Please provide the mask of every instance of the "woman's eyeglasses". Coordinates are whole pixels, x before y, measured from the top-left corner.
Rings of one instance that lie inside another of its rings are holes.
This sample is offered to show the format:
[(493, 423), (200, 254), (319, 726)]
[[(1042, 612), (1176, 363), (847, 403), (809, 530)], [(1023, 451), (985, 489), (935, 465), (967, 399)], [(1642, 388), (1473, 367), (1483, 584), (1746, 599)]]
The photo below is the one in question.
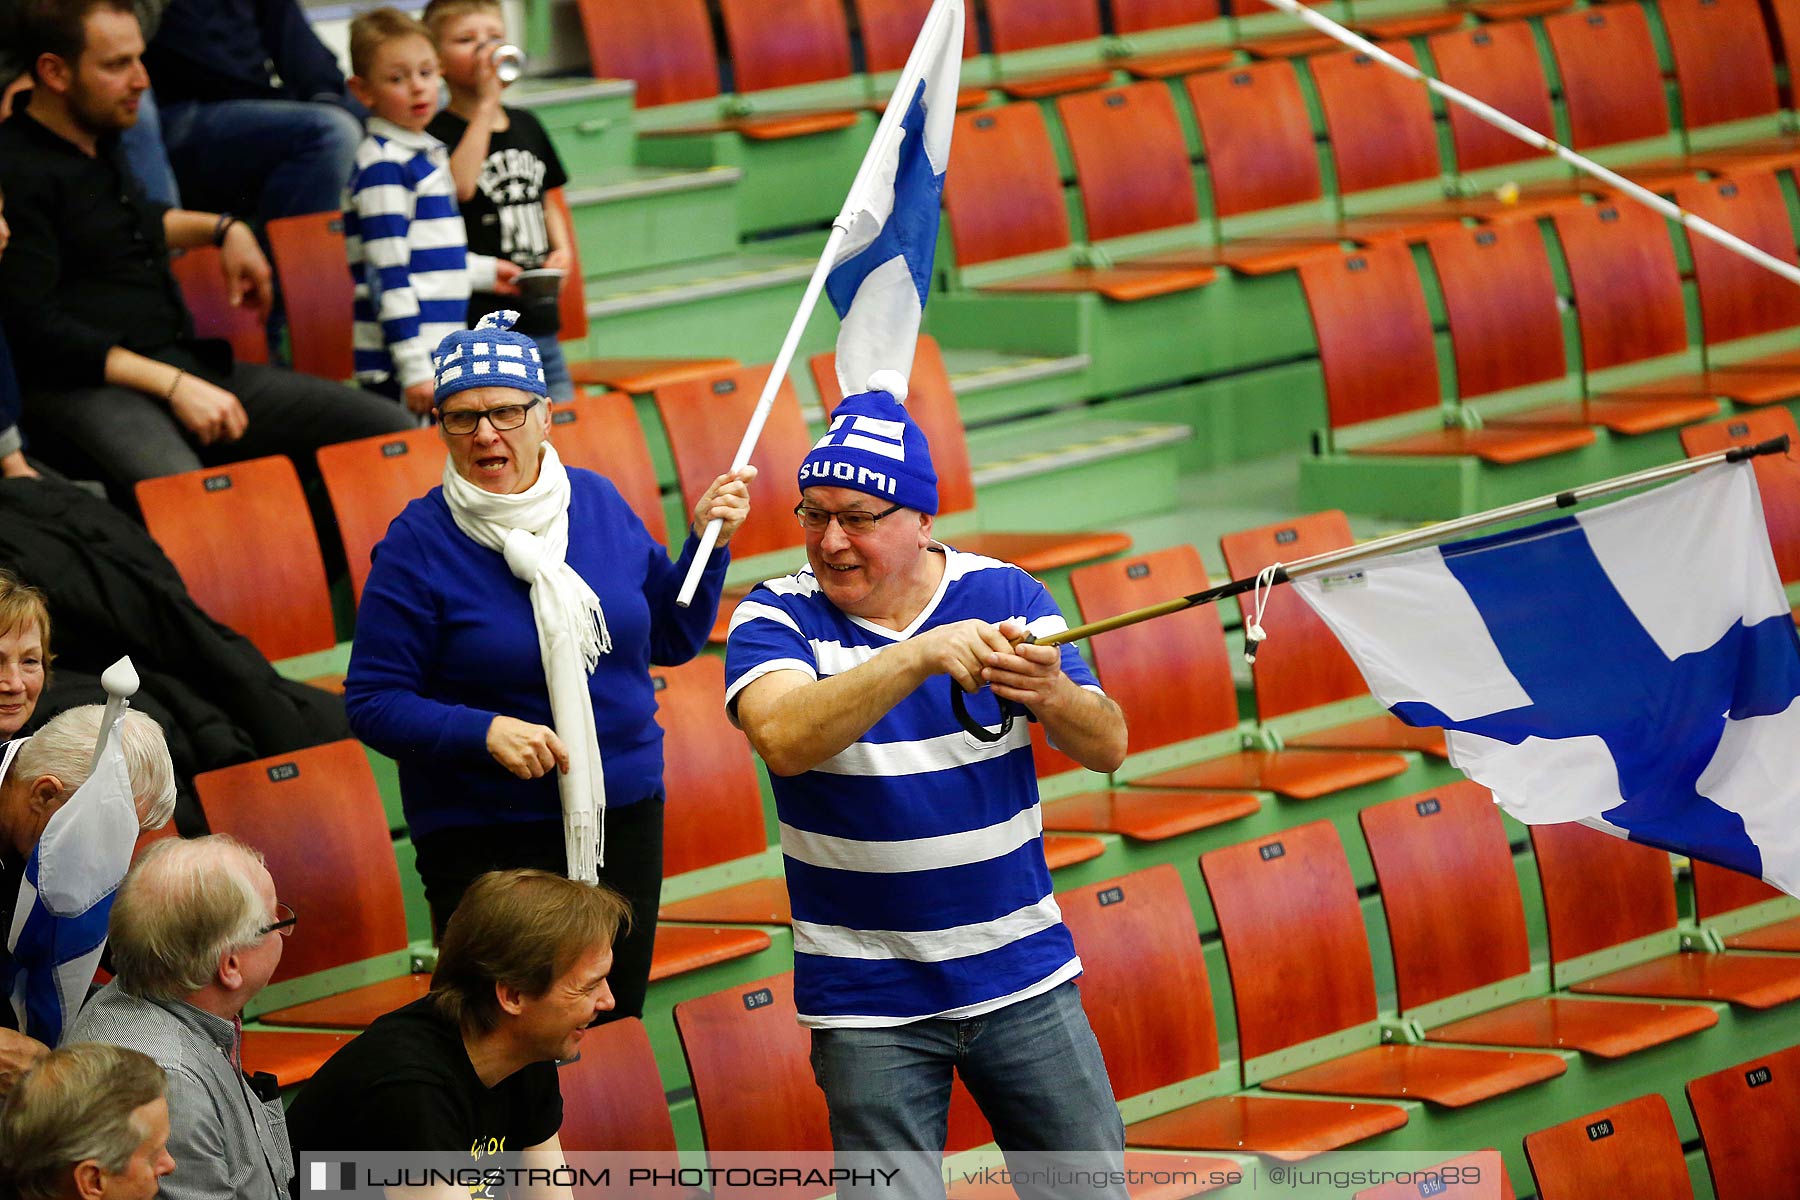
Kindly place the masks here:
[(463, 409), (439, 411), (439, 423), (444, 432), (451, 435), (464, 436), (474, 433), (484, 416), (496, 431), (508, 431), (521, 427), (525, 422), (528, 412), (541, 402), (535, 398), (527, 403), (501, 406), (489, 409)]
[(856, 536), (869, 534), (878, 522), (904, 507), (898, 503), (879, 513), (856, 510), (835, 512), (800, 504), (794, 510), (803, 528), (810, 532), (824, 532), (834, 518), (845, 535)]
[(276, 921), (259, 928), (258, 937), (262, 937), (271, 932), (278, 932), (283, 937), (289, 937), (298, 919), (292, 908), (286, 904), (278, 902), (275, 907)]

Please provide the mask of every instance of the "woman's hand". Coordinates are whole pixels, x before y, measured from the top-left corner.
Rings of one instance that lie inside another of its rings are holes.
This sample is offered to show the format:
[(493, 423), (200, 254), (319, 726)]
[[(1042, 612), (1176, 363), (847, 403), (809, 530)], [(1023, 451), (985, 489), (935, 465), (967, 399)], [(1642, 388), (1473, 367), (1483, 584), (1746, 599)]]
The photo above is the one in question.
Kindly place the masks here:
[(724, 547), (748, 517), (750, 508), (749, 483), (757, 476), (757, 467), (747, 465), (737, 472), (717, 477), (695, 505), (693, 531), (698, 536), (712, 519), (720, 519), (723, 524), (717, 544)]
[(564, 773), (568, 773), (570, 762), (568, 751), (556, 733), (550, 728), (501, 715), (494, 718), (489, 727), (486, 738), (486, 747), (495, 760), (504, 768), (521, 779), (535, 779), (543, 776), (554, 767)]

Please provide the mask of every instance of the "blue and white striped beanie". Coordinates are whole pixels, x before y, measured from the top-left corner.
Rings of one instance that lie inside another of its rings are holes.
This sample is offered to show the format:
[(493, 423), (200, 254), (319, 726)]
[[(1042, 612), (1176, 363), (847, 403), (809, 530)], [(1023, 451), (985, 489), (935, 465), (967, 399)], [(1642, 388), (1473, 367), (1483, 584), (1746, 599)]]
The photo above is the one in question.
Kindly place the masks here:
[(545, 397), (549, 395), (541, 362), (541, 354), (533, 339), (512, 329), (520, 314), (512, 310), (500, 310), (484, 316), (474, 329), (447, 334), (439, 344), (434, 356), (436, 375), (434, 398), (438, 403), (463, 390), (478, 387), (508, 387)]
[(869, 380), (871, 390), (845, 398), (834, 411), (828, 432), (805, 457), (798, 474), (798, 487), (840, 487), (883, 498), (921, 512), (935, 514), (939, 509), (937, 479), (927, 440), (902, 403), (907, 394), (906, 378), (896, 371), (878, 371)]

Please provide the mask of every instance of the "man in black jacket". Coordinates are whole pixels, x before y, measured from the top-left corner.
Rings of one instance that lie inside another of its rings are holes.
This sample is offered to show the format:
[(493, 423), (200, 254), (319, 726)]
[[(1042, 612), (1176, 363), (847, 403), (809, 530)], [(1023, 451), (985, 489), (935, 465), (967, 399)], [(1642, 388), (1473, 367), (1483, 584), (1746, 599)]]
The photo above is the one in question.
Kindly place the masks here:
[(290, 454), (304, 470), (320, 445), (402, 430), (412, 423), (400, 407), (371, 394), (273, 367), (235, 363), (226, 343), (199, 338), (167, 264), (169, 247), (219, 246), (234, 299), (267, 312), (271, 292), (269, 267), (250, 230), (230, 215), (159, 207), (144, 200), (117, 152), (118, 132), (132, 124), (146, 83), (138, 21), (126, 0), (29, 0), (21, 32), (36, 83), (29, 108), (0, 125), (0, 178), (14, 239), (0, 265), (0, 316), (14, 350), (24, 395), (24, 426), (45, 458), (96, 473), (125, 501), (137, 480), (270, 454)]

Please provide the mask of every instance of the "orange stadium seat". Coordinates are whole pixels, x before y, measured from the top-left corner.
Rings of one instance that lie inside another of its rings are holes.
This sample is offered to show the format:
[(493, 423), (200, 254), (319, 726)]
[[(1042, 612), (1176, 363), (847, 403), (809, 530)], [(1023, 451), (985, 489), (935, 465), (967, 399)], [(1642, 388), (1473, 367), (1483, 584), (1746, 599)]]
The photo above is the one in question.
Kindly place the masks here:
[[(676, 1141), (667, 1099), (651, 1043), (641, 1019), (625, 1018), (587, 1029), (577, 1058), (558, 1063), (557, 1075), (564, 1102), (564, 1119), (558, 1137), (563, 1150), (578, 1154), (622, 1152), (632, 1155), (631, 1165), (668, 1172), (679, 1166)], [(610, 1200), (643, 1195), (643, 1188), (630, 1184), (628, 1171), (613, 1171), (603, 1186), (583, 1181), (573, 1189), (574, 1200)]]
[[(1436, 234), (1427, 242), (1449, 318), (1460, 398), (1465, 402), (1520, 388), (1562, 380), (1568, 373), (1559, 296), (1543, 240), (1533, 222), (1513, 222), (1472, 229), (1459, 227)], [(1671, 428), (1716, 414), (1717, 404), (1701, 396), (1601, 396), (1575, 400), (1579, 384), (1568, 381), (1569, 400), (1505, 411), (1483, 410), (1484, 423), (1493, 428), (1601, 426), (1624, 436)]]
[(1783, 97), (1791, 103), (1795, 88), (1795, 81), (1792, 76), (1792, 63), (1800, 58), (1800, 0), (1772, 0), (1765, 9), (1774, 50), (1779, 61), (1789, 68), (1789, 77)]
[[(1084, 966), (1080, 987), (1084, 1008), (1102, 1051), (1115, 1094), (1124, 1101), (1216, 1072), (1221, 1067), (1217, 1030), (1206, 964), (1190, 904), (1175, 868), (1166, 864), (1062, 894), (1058, 901)], [(1252, 1093), (1219, 1096), (1180, 1106), (1126, 1126), (1126, 1145), (1145, 1149), (1249, 1151), (1280, 1159), (1298, 1159), (1357, 1142), (1407, 1124), (1406, 1110), (1392, 1105), (1303, 1099)]]
[[(1300, 264), (1300, 274), (1319, 348), (1330, 428), (1337, 431), (1408, 413), (1436, 413), (1441, 406), (1433, 329), (1410, 251), (1401, 243), (1386, 243), (1348, 254), (1310, 258)], [(1583, 427), (1560, 429), (1442, 428), (1348, 447), (1351, 453), (1365, 455), (1474, 456), (1495, 465), (1506, 465), (1578, 449), (1595, 441), (1593, 430)]]
[(253, 308), (232, 305), (224, 278), (221, 252), (209, 245), (172, 252), (170, 266), (194, 322), (196, 335), (203, 338), (220, 338), (228, 341), (236, 362), (260, 364), (269, 362), (269, 349), (263, 320)]
[[(1572, 149), (1586, 152), (1668, 137), (1672, 129), (1660, 69), (1644, 10), (1635, 4), (1611, 4), (1550, 16), (1542, 23), (1559, 73)], [(1693, 177), (1693, 165), (1678, 160), (1657, 160), (1614, 167), (1617, 172), (1646, 187), (1672, 186)]]
[(787, 0), (776, 7), (761, 0), (718, 0), (738, 92), (746, 93), (848, 77), (852, 72), (849, 31), (842, 0)]
[(1753, 460), (1774, 555), (1780, 579), (1789, 584), (1800, 582), (1800, 432), (1790, 411), (1783, 406), (1774, 406), (1738, 414), (1721, 421), (1686, 427), (1681, 432), (1682, 446), (1689, 456), (1719, 451), (1734, 445), (1756, 444), (1785, 434), (1791, 441), (1787, 455), (1764, 455)]
[[(1129, 751), (1132, 755), (1201, 737), (1233, 732), (1238, 726), (1237, 700), (1217, 609), (1210, 604), (1095, 636), (1090, 644), (1095, 669), (1108, 695), (1123, 707), (1130, 729)], [(1309, 799), (1403, 773), (1408, 760), (1396, 754), (1312, 749), (1232, 750), (1196, 762), (1126, 780), (1134, 785), (1159, 789), (1185, 788), (1212, 791), (1270, 790), (1291, 799)], [(1152, 553), (1074, 569), (1069, 580), (1084, 621), (1100, 620), (1204, 588), (1209, 584), (1198, 554), (1191, 546), (1179, 545)]]
[(1757, 1200), (1770, 1195), (1774, 1182), (1800, 1180), (1800, 1140), (1792, 1135), (1800, 1125), (1800, 1046), (1780, 1050), (1689, 1082), (1685, 1090), (1699, 1130), (1716, 1200)]
[[(958, 117), (944, 199), (957, 261), (961, 268), (1070, 247), (1071, 234), (1060, 177), (1045, 120), (1037, 104), (1020, 103), (965, 113)], [(1134, 302), (1204, 286), (1216, 277), (1212, 267), (1203, 266), (1132, 269), (1117, 267), (1072, 267), (979, 285), (981, 291), (1038, 293), (1091, 292), (1116, 302)]]
[[(999, 56), (1070, 43), (1097, 41), (1103, 34), (1099, 0), (984, 0), (993, 52)], [(1002, 69), (999, 87), (1008, 96), (1017, 100), (1036, 100), (1060, 94), (1103, 86), (1111, 80), (1112, 70), (1110, 63), (1100, 63), (1020, 73)]]
[[(1455, 30), (1432, 36), (1427, 44), (1439, 78), (1549, 138), (1557, 137), (1549, 89), (1531, 25), (1523, 20), (1487, 24), (1471, 30)], [(1542, 157), (1543, 153), (1458, 105), (1446, 105), (1457, 168), (1465, 172)]]
[[(853, 0), (867, 70), (871, 73), (897, 72), (903, 68), (931, 7), (931, 0)], [(965, 14), (963, 57), (965, 61), (978, 55), (978, 23), (970, 12)], [(986, 103), (990, 95), (988, 88), (964, 87), (959, 90), (958, 108), (978, 107)]]
[[(1045, 831), (1114, 833), (1138, 842), (1164, 841), (1261, 811), (1261, 798), (1254, 792), (1163, 790), (1128, 786), (1098, 788), (1043, 801), (1042, 815)], [(1043, 780), (1079, 769), (1076, 763), (1049, 745), (1041, 723), (1033, 722), (1030, 727), (1037, 777)]]
[(1270, 1091), (1420, 1100), (1447, 1107), (1462, 1107), (1564, 1074), (1564, 1060), (1553, 1054), (1462, 1049), (1438, 1045), (1370, 1045), (1335, 1058), (1261, 1079), (1255, 1061), (1317, 1039), (1367, 1026), (1379, 1017), (1370, 950), (1354, 879), (1337, 832), (1329, 821), (1316, 821), (1202, 855), (1200, 862), (1223, 939), (1236, 1008), (1240, 1057), (1245, 1065), (1245, 1082)]
[(1382, 1184), (1356, 1192), (1352, 1200), (1418, 1200), (1425, 1188), (1441, 1188), (1428, 1194), (1450, 1200), (1515, 1200), (1516, 1196), (1502, 1158), (1497, 1151), (1490, 1149), (1461, 1156), (1432, 1167), (1414, 1169), (1419, 1173), (1438, 1172), (1436, 1183), (1423, 1183), (1410, 1180)]
[(330, 499), (347, 560), (354, 598), (359, 602), (370, 568), (372, 551), (385, 535), (388, 527), (411, 500), (423, 496), (442, 479), (447, 454), (436, 429), (419, 429), (361, 439), (320, 448), (316, 454), (320, 473)]
[(349, 380), (354, 374), (352, 329), (354, 293), (344, 242), (342, 214), (327, 212), (271, 220), (265, 228), (287, 315), (292, 364), (297, 371), (332, 380)]
[[(1364, 678), (1335, 635), (1293, 588), (1277, 588), (1265, 595), (1264, 623), (1279, 633), (1263, 643), (1251, 668), (1259, 721), (1263, 721), (1370, 695)], [(1332, 510), (1226, 535), (1220, 541), (1229, 575), (1238, 578), (1249, 578), (1275, 562), (1296, 560), (1349, 547), (1354, 541), (1344, 512)], [(1442, 729), (1411, 727), (1389, 713), (1377, 713), (1366, 718), (1333, 724), (1310, 732), (1283, 734), (1286, 746), (1366, 750), (1415, 750), (1440, 758), (1447, 757)], [(1247, 623), (1253, 606), (1247, 597), (1238, 598)]]
[[(1781, 111), (1773, 51), (1757, 0), (1662, 0), (1657, 7), (1671, 48), (1681, 103), (1682, 123), (1692, 144), (1696, 133), (1737, 122), (1759, 119), (1773, 126)], [(1731, 172), (1756, 163), (1786, 167), (1800, 161), (1800, 140), (1790, 135), (1691, 147), (1689, 160), (1713, 169)]]
[(592, 470), (608, 477), (653, 538), (667, 546), (670, 537), (654, 465), (632, 398), (620, 391), (581, 397), (554, 405), (551, 418), (551, 438), (566, 465)]
[[(1111, 7), (1113, 31), (1121, 37), (1167, 29), (1198, 26), (1223, 20), (1218, 0), (1113, 0)], [(1231, 61), (1235, 48), (1227, 45), (1198, 45), (1131, 55), (1116, 61), (1115, 65), (1136, 79), (1165, 79), (1211, 69)]]
[[(1696, 920), (1703, 925), (1728, 912), (1783, 897), (1784, 893), (1758, 879), (1701, 860), (1693, 860), (1691, 865)], [(1793, 917), (1725, 936), (1724, 941), (1727, 948), (1762, 951), (1800, 952), (1800, 917)]]
[(1525, 1136), (1524, 1150), (1541, 1200), (1588, 1200), (1600, 1196), (1628, 1196), (1635, 1200), (1692, 1200), (1693, 1193), (1682, 1145), (1667, 1103), (1661, 1096), (1651, 1093)]
[(149, 532), (174, 564), (192, 597), (209, 615), (247, 637), (265, 657), (275, 660), (332, 648), (336, 643), (330, 596), (316, 531), (295, 468), (287, 457), (274, 456), (141, 481), (136, 486), (136, 496)]
[[(1487, 989), (1489, 995), (1530, 975), (1531, 956), (1522, 900), (1506, 830), (1489, 790), (1467, 779), (1361, 810), (1359, 817), (1379, 884), (1392, 949), (1400, 1012), (1411, 1016), (1422, 1007)], [(1615, 1059), (1716, 1025), (1715, 1011), (1703, 1005), (1660, 1005), (1555, 996), (1536, 996), (1506, 1003), (1425, 1031), (1428, 1041), (1573, 1050)]]
[[(1546, 912), (1553, 976), (1569, 961), (1675, 930), (1677, 922), (1675, 888), (1666, 852), (1576, 824), (1530, 826)], [(1762, 954), (1685, 952), (1665, 955), (1572, 984), (1568, 990), (1581, 993), (1726, 1002), (1753, 1009), (1767, 1009), (1800, 998), (1800, 958)]]
[[(927, 438), (938, 479), (939, 517), (976, 509), (976, 498), (965, 434), (958, 403), (937, 341), (923, 334), (917, 342), (906, 407)], [(1013, 532), (984, 530), (953, 535), (947, 539), (958, 549), (1010, 562), (1033, 574), (1098, 559), (1130, 550), (1130, 536), (1114, 532)], [(836, 374), (835, 353), (828, 352), (813, 356), (809, 365), (827, 416), (842, 399)]]

